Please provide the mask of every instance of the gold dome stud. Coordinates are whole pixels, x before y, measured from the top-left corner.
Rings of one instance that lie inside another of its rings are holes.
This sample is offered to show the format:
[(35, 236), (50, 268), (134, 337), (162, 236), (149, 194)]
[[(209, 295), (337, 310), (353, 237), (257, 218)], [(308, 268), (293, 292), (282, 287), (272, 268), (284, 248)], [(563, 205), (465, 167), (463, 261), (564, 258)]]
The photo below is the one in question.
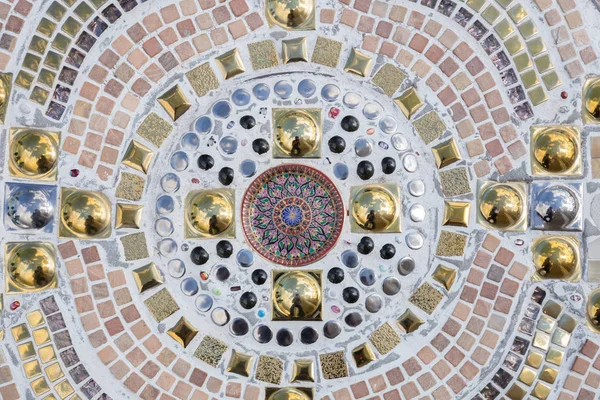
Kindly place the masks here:
[(351, 188), (351, 200), (349, 209), (351, 214), (351, 232), (356, 233), (374, 232), (381, 233), (397, 233), (401, 231), (400, 189), (398, 185), (392, 184), (377, 184), (375, 185), (364, 185)]
[(587, 79), (583, 87), (582, 98), (582, 118), (585, 124), (600, 124), (600, 77), (593, 77)]
[(322, 127), (321, 109), (273, 109), (273, 119), (274, 123), (273, 130), (274, 145), (273, 156), (276, 158), (319, 158), (321, 155)]
[(10, 131), (9, 148), (9, 171), (11, 175), (16, 177), (48, 181), (56, 179), (60, 138), (59, 133), (33, 128), (12, 128)]
[(595, 289), (597, 290), (592, 291), (588, 297), (586, 308), (586, 314), (588, 326), (596, 333), (600, 333), (600, 289)]
[(575, 282), (580, 281), (581, 273), (579, 250), (580, 242), (573, 236), (543, 236), (535, 241), (532, 247), (533, 256), (533, 260), (536, 272), (532, 277), (532, 280), (536, 281), (548, 279), (557, 279)]
[(312, 400), (313, 396), (312, 389), (310, 388), (298, 387), (286, 387), (282, 388), (265, 388), (266, 396), (265, 396), (267, 400)]
[(59, 229), (59, 237), (64, 238), (89, 239), (101, 239), (109, 237), (111, 233), (111, 206), (110, 202), (106, 196), (99, 192), (85, 191), (69, 188), (63, 188), (61, 194), (60, 218)]
[(273, 320), (321, 320), (322, 316), (322, 294), (321, 271), (273, 271), (273, 278), (272, 299), (273, 303)]
[(270, 27), (276, 25), (287, 30), (315, 30), (315, 0), (266, 0), (266, 18)]
[(56, 251), (54, 247), (51, 243), (41, 242), (12, 242), (5, 245), (5, 292), (8, 294), (37, 292), (57, 287), (58, 281), (56, 255)]
[(187, 195), (185, 211), (185, 238), (213, 238), (217, 237), (226, 238), (231, 238), (235, 237), (235, 208), (234, 191), (230, 189), (215, 189), (211, 190), (192, 191)]
[(568, 126), (541, 126), (532, 128), (531, 152), (532, 171), (534, 175), (541, 176), (572, 176), (581, 174), (580, 133), (578, 127)]
[(527, 226), (527, 203), (526, 188), (524, 183), (520, 182), (514, 182), (500, 183), (487, 181), (478, 183), (478, 205), (477, 222), (487, 228), (505, 231), (524, 231)]

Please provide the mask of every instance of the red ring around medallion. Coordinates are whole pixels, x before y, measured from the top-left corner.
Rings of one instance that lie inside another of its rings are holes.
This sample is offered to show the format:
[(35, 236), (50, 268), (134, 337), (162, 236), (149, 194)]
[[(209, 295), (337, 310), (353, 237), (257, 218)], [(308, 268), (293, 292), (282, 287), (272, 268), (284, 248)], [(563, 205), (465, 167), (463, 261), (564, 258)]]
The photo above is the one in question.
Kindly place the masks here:
[(252, 248), (265, 258), (280, 265), (295, 267), (314, 263), (323, 257), (333, 248), (340, 236), (344, 219), (344, 207), (341, 195), (331, 180), (319, 170), (308, 166), (297, 164), (283, 164), (266, 170), (250, 184), (243, 197), (241, 211), (242, 226), (246, 239)]

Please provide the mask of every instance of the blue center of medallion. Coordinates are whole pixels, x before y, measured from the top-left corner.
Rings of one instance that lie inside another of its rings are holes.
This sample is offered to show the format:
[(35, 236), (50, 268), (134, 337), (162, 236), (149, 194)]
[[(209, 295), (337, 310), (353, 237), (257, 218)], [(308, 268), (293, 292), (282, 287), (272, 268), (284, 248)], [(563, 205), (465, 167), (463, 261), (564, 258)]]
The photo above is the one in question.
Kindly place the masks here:
[(303, 214), (301, 208), (295, 205), (291, 205), (285, 207), (282, 211), (282, 219), (286, 225), (293, 227), (297, 226), (301, 223), (303, 218)]

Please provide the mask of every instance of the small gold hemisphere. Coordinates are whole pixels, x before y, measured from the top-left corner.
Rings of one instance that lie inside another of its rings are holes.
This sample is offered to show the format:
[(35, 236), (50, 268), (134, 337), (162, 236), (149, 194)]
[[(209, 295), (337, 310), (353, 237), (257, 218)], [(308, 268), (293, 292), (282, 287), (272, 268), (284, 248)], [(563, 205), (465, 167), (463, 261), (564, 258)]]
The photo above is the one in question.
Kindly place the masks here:
[(222, 235), (231, 230), (234, 224), (234, 204), (233, 199), (227, 191), (211, 190), (193, 192), (188, 195), (188, 200), (186, 210), (186, 221), (190, 229), (188, 237), (213, 237)]
[(597, 333), (600, 333), (600, 289), (596, 289), (590, 293), (587, 302), (586, 310), (586, 314), (588, 325), (591, 329)]
[(574, 236), (547, 236), (539, 239), (534, 243), (533, 250), (533, 259), (536, 273), (533, 277), (534, 280), (557, 279), (571, 281), (579, 281), (581, 273), (579, 253), (578, 250), (579, 242)]
[(299, 157), (312, 156), (319, 147), (321, 140), (321, 135), (319, 123), (310, 112), (302, 110), (289, 110), (278, 115), (275, 122), (275, 143), (278, 151), (277, 154), (288, 157)]
[(60, 237), (74, 237), (84, 239), (96, 239), (105, 238), (110, 235), (111, 211), (111, 206), (109, 201), (102, 193), (89, 191), (85, 191), (70, 189), (63, 189), (61, 197), (61, 227), (59, 233)]
[(57, 287), (57, 272), (56, 253), (52, 244), (43, 242), (22, 242), (20, 243), (8, 243), (6, 247), (6, 293), (21, 293), (36, 292)]
[(507, 184), (490, 184), (483, 188), (480, 193), (479, 204), (480, 219), (485, 223), (494, 228), (501, 230), (513, 230), (522, 222), (525, 216), (526, 208), (522, 194), (514, 186)]
[(375, 232), (382, 232), (387, 231), (398, 218), (399, 207), (397, 202), (393, 195), (383, 187), (371, 186), (366, 186), (358, 191), (352, 200), (351, 209), (351, 215), (357, 225), (363, 230)]
[(305, 320), (320, 319), (320, 315), (322, 299), (322, 292), (320, 280), (316, 274), (306, 271), (291, 271), (289, 272), (284, 272), (275, 277), (272, 294), (274, 311), (274, 319), (285, 320)]
[(37, 129), (21, 129), (12, 130), (10, 145), (10, 170), (12, 175), (15, 176), (36, 179), (48, 179), (55, 176), (59, 152), (58, 138), (56, 133)]
[(579, 147), (578, 140), (574, 133), (569, 129), (560, 127), (549, 127), (534, 134), (533, 151), (534, 172), (557, 175), (562, 175), (567, 174), (577, 168), (579, 163)]
[(600, 124), (600, 77), (595, 77), (587, 79), (583, 89), (583, 118), (585, 122), (595, 124)]
[(311, 400), (311, 396), (310, 396), (299, 388), (291, 387), (286, 387), (284, 388), (276, 389), (268, 398), (267, 400)]
[(267, 20), (270, 26), (276, 25), (288, 30), (311, 30), (315, 29), (315, 0), (266, 0), (266, 12)]

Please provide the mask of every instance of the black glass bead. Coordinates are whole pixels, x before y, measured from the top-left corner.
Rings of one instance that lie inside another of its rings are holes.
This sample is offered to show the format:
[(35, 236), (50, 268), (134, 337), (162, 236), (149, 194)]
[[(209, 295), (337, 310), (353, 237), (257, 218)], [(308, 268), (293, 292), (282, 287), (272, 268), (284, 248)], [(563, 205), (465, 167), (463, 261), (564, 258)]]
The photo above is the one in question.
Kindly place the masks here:
[(241, 296), (239, 301), (241, 306), (245, 309), (249, 310), (253, 308), (257, 303), (257, 296), (252, 292), (246, 292), (241, 295)]
[(226, 186), (230, 185), (233, 181), (234, 177), (234, 172), (232, 168), (228, 167), (224, 167), (219, 171), (218, 178), (221, 184), (225, 185)]
[(385, 260), (386, 260), (390, 259), (394, 257), (396, 253), (396, 249), (394, 245), (389, 243), (383, 246), (380, 250), (380, 257)]
[(202, 265), (206, 263), (209, 259), (209, 254), (203, 247), (199, 246), (193, 249), (190, 254), (191, 261), (196, 265)]
[(342, 282), (344, 279), (344, 272), (341, 268), (337, 267), (334, 267), (328, 271), (327, 277), (330, 282), (336, 284)]
[(228, 258), (232, 255), (233, 251), (233, 247), (231, 243), (229, 241), (225, 240), (221, 240), (216, 244), (217, 255), (222, 258)]
[(260, 155), (265, 153), (268, 152), (270, 147), (268, 142), (264, 139), (260, 138), (259, 139), (255, 139), (252, 143), (252, 148), (256, 153)]
[(382, 168), (383, 173), (387, 174), (391, 174), (395, 171), (396, 167), (396, 161), (391, 157), (384, 157), (381, 162)]
[(334, 153), (341, 153), (345, 150), (346, 144), (345, 140), (342, 137), (338, 136), (333, 136), (333, 137), (329, 139), (328, 144), (330, 151)]
[(343, 299), (348, 303), (356, 303), (359, 299), (359, 292), (357, 288), (353, 287), (348, 287), (344, 289), (342, 293)]
[(240, 118), (240, 125), (245, 129), (251, 129), (256, 125), (256, 121), (254, 117), (250, 115), (246, 115)]
[(241, 336), (247, 334), (249, 330), (249, 326), (247, 321), (245, 319), (241, 318), (235, 318), (232, 322), (230, 328), (231, 332), (235, 335), (237, 336)]
[(315, 343), (318, 339), (319, 336), (317, 331), (314, 328), (310, 327), (307, 327), (303, 328), (300, 334), (300, 341), (304, 344), (311, 344)]
[(226, 281), (230, 276), (230, 272), (228, 268), (224, 266), (219, 266), (216, 272), (216, 278), (220, 281)]
[(374, 174), (374, 167), (372, 163), (368, 161), (364, 160), (359, 163), (357, 167), (357, 175), (363, 180), (367, 180), (371, 178)]
[(342, 129), (348, 132), (354, 132), (358, 130), (359, 128), (359, 122), (357, 118), (353, 116), (349, 115), (350, 116), (345, 116), (341, 121), (341, 125)]
[(263, 270), (261, 269), (257, 269), (253, 271), (251, 276), (252, 280), (255, 284), (260, 285), (264, 284), (267, 280), (268, 278), (268, 274)]
[(214, 158), (211, 156), (207, 154), (202, 154), (204, 155), (199, 156), (197, 161), (198, 165), (199, 168), (203, 170), (207, 170), (211, 169), (214, 165)]
[(277, 343), (281, 346), (288, 346), (292, 344), (293, 340), (293, 336), (292, 332), (287, 329), (284, 328), (279, 330), (276, 335), (276, 339)]
[(365, 255), (369, 254), (373, 251), (374, 247), (374, 242), (370, 237), (366, 236), (363, 236), (357, 246), (357, 251), (362, 254)]

